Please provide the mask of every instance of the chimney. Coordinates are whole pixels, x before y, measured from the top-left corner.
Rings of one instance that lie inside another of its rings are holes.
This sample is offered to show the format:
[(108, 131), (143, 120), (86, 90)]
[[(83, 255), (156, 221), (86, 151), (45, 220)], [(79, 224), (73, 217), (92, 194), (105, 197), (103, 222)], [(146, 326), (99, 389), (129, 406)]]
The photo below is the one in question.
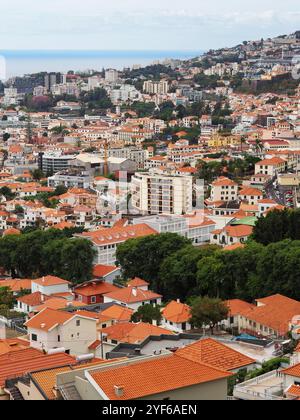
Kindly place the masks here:
[(124, 387), (122, 386), (114, 385), (115, 396), (116, 395), (118, 397), (122, 397), (124, 394)]
[(137, 290), (134, 286), (134, 288), (132, 288), (132, 295), (136, 297), (137, 295)]
[(42, 280), (43, 284), (45, 281), (45, 277), (43, 275)]
[(157, 320), (152, 320), (152, 324), (155, 326), (157, 326)]
[(6, 339), (6, 326), (4, 322), (0, 321), (0, 339), (6, 340), (4, 339)]
[(44, 302), (45, 300), (45, 298), (43, 294), (41, 296), (41, 302)]
[(177, 303), (181, 303), (180, 299), (177, 299)]

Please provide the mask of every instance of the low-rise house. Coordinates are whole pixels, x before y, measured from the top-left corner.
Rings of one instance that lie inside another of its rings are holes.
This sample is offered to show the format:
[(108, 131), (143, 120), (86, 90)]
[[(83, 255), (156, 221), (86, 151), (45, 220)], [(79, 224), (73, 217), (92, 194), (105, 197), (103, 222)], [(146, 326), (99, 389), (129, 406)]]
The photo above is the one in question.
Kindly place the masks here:
[(177, 333), (182, 333), (182, 332), (191, 330), (192, 328), (190, 321), (191, 317), (191, 308), (187, 305), (182, 303), (178, 300), (179, 301), (172, 301), (162, 309), (161, 313), (162, 315), (162, 327), (166, 328)]
[(121, 270), (119, 267), (112, 265), (102, 265), (98, 264), (93, 267), (93, 277), (96, 279), (101, 279), (108, 283), (113, 283), (121, 274)]
[(255, 174), (261, 174), (268, 175), (272, 177), (280, 173), (285, 172), (286, 168), (286, 162), (283, 158), (274, 157), (269, 159), (265, 159), (259, 162), (255, 165)]
[(48, 352), (51, 350), (58, 348), (64, 348), (67, 353), (75, 355), (85, 354), (89, 353), (88, 349), (90, 344), (95, 341), (97, 337), (96, 326), (97, 320), (91, 317), (83, 316), (77, 313), (70, 313), (46, 308), (33, 317), (25, 323), (30, 339), (30, 345), (35, 348)]
[(170, 335), (174, 334), (170, 330), (150, 324), (141, 322), (139, 323), (124, 322), (122, 323), (115, 324), (109, 327), (100, 329), (98, 338), (99, 342), (98, 347), (95, 352), (95, 355), (100, 357), (105, 358), (107, 353), (111, 352), (118, 344), (123, 343), (138, 344), (144, 341), (147, 337), (152, 336)]
[(239, 196), (240, 200), (244, 201), (251, 205), (257, 205), (259, 201), (263, 199), (263, 193), (261, 190), (254, 188), (243, 188), (243, 189), (239, 191)]
[(125, 288), (121, 288), (116, 291), (104, 295), (104, 303), (114, 302), (132, 309), (136, 312), (140, 306), (147, 304), (156, 304), (161, 305), (162, 296), (158, 294), (148, 290), (142, 290), (141, 288), (129, 286)]
[(40, 278), (32, 280), (32, 293), (39, 292), (46, 296), (52, 295), (58, 293), (70, 292), (70, 282), (55, 276), (49, 276), (44, 276)]
[(278, 294), (272, 296), (256, 300), (256, 306), (250, 307), (249, 310), (242, 310), (241, 314), (237, 314), (238, 320), (238, 328), (239, 332), (243, 332), (260, 337), (285, 338), (292, 327), (292, 322), (294, 317), (300, 315), (300, 302)]
[[(227, 396), (227, 381), (232, 374), (224, 370), (220, 369), (201, 363), (188, 360), (187, 358), (172, 354), (168, 354), (159, 356), (133, 359), (105, 365), (103, 368), (86, 370), (85, 375), (86, 381), (85, 394), (81, 393), (82, 399), (88, 399), (93, 395), (95, 399), (102, 400), (189, 400), (226, 400)], [(58, 384), (63, 382), (63, 378), (59, 377)], [(76, 387), (76, 381), (74, 377), (74, 382)]]
[(228, 245), (233, 245), (237, 243), (244, 244), (252, 233), (253, 231), (253, 227), (248, 225), (229, 225), (221, 229), (216, 230), (211, 233), (211, 243), (213, 244), (225, 246)]
[(91, 304), (104, 303), (104, 296), (109, 293), (119, 291), (119, 288), (109, 283), (99, 280), (90, 281), (75, 287), (74, 291), (76, 300), (84, 303), (88, 305)]

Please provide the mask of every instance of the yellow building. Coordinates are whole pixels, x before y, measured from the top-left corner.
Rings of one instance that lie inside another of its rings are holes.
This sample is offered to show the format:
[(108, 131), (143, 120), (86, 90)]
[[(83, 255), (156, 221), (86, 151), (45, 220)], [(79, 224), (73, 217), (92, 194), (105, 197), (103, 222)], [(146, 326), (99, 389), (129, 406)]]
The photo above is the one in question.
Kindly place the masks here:
[(226, 136), (218, 134), (217, 134), (213, 136), (208, 141), (208, 146), (212, 148), (222, 148), (231, 146), (236, 145), (240, 145), (241, 140), (239, 136)]

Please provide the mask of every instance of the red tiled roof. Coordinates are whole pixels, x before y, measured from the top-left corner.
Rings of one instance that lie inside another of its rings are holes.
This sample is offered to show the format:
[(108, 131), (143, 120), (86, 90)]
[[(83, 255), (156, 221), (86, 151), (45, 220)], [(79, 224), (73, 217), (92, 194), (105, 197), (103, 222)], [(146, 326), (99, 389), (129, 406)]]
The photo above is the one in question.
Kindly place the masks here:
[[(110, 369), (89, 372), (94, 381), (98, 384), (103, 391), (110, 400), (128, 400), (140, 398), (157, 394), (198, 384), (228, 378), (231, 374), (225, 371), (203, 364), (197, 363), (175, 355), (168, 355), (168, 356), (131, 364), (126, 366), (112, 367)], [(118, 397), (114, 391), (116, 386), (123, 387), (123, 395)]]
[(79, 295), (87, 296), (91, 296), (102, 295), (114, 292), (118, 292), (120, 289), (117, 287), (109, 283), (102, 281), (98, 281), (96, 282), (90, 282), (76, 288), (75, 289), (75, 293)]
[(44, 286), (51, 286), (55, 285), (68, 284), (69, 282), (65, 280), (55, 276), (51, 276), (50, 275), (35, 279), (34, 278), (33, 282), (39, 285)]
[(111, 293), (106, 294), (106, 297), (110, 298), (110, 299), (129, 304), (138, 302), (149, 301), (155, 299), (161, 298), (162, 296), (158, 294), (148, 290), (142, 290), (138, 288), (132, 287), (128, 286), (130, 287), (119, 289)]
[(12, 363), (8, 363), (7, 359), (3, 362), (0, 357), (0, 387), (4, 385), (6, 379), (24, 375), (33, 371), (55, 367), (63, 366), (76, 363), (75, 358), (71, 356), (64, 353), (60, 353), (49, 355), (45, 355), (37, 350), (29, 348), (21, 351), (12, 353), (15, 357), (19, 353), (23, 352), (17, 356), (19, 356), (18, 360), (14, 360)]
[(162, 311), (162, 313), (163, 317), (169, 321), (176, 323), (182, 323), (187, 322), (190, 320), (191, 316), (191, 308), (187, 305), (180, 302), (175, 301), (171, 301)]
[(297, 364), (281, 371), (281, 373), (299, 378), (300, 378), (300, 363), (298, 364)]
[(113, 272), (119, 268), (117, 266), (103, 265), (95, 265), (93, 268), (93, 276), (101, 278)]
[(173, 332), (163, 328), (150, 324), (141, 322), (136, 324), (131, 322), (125, 323), (119, 323), (106, 328), (99, 330), (111, 340), (116, 340), (119, 342), (124, 342), (129, 343), (136, 344), (141, 342), (151, 335), (156, 336), (160, 336), (164, 334), (169, 335), (173, 335)]
[(180, 356), (196, 362), (201, 362), (221, 369), (230, 371), (236, 369), (255, 363), (255, 360), (227, 346), (216, 340), (208, 338), (196, 342), (192, 344), (177, 350), (176, 354)]

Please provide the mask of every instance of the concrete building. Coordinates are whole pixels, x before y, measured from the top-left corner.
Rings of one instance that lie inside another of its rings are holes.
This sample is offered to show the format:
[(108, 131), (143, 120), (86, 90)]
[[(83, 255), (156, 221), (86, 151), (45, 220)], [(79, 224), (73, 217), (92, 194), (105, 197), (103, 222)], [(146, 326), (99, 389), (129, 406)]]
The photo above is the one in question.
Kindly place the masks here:
[(162, 214), (177, 215), (188, 214), (192, 212), (192, 204), (193, 182), (192, 177), (188, 176), (171, 176), (154, 173), (148, 173), (136, 173), (132, 178), (131, 184), (132, 202), (133, 208), (144, 214)]

